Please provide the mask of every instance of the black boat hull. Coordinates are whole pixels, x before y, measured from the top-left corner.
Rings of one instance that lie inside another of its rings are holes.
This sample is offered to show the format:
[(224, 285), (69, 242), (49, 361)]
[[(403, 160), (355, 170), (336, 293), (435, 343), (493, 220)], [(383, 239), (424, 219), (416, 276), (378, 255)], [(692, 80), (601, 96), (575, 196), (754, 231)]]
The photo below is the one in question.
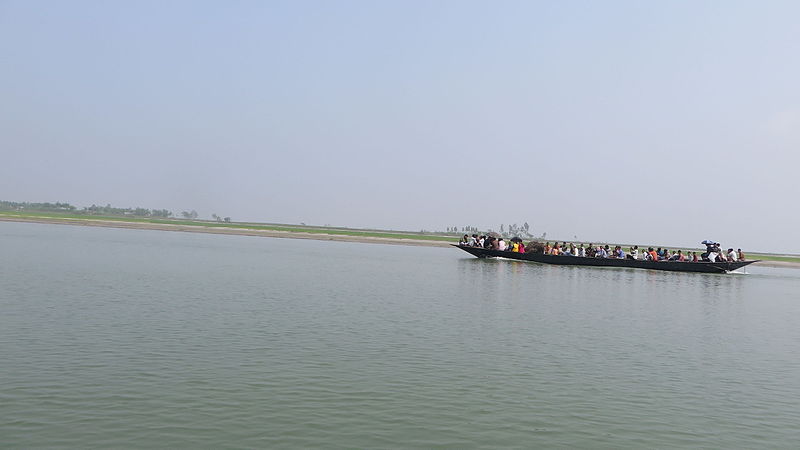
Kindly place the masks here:
[(726, 273), (743, 267), (758, 261), (720, 262), (690, 262), (668, 261), (651, 261), (610, 258), (598, 258), (552, 255), (548, 255), (541, 253), (521, 253), (488, 249), (451, 244), (479, 258), (496, 257), (549, 264), (603, 267), (617, 267), (686, 272), (715, 273)]

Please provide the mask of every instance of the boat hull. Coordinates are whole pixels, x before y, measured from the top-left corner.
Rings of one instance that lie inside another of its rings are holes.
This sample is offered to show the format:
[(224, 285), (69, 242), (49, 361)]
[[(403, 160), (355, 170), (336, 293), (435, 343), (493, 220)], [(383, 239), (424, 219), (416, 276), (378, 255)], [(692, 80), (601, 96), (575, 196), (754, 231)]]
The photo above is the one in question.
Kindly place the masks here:
[(496, 257), (550, 264), (601, 267), (620, 267), (670, 271), (710, 273), (726, 273), (743, 267), (757, 261), (721, 262), (690, 262), (668, 261), (651, 261), (610, 258), (596, 258), (554, 255), (548, 255), (540, 253), (521, 253), (480, 248), (451, 244), (479, 258)]

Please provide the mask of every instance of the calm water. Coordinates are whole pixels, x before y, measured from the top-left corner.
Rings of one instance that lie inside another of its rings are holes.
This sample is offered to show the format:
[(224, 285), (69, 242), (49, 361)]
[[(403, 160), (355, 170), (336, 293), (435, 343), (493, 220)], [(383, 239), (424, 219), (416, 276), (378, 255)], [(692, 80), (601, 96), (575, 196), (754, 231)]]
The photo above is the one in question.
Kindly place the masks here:
[(745, 276), (663, 273), (625, 269), (564, 268), (517, 262), (477, 260), (455, 249), (428, 248), (11, 223), (0, 223), (0, 447), (189, 447), (240, 448), (273, 447), (380, 448), (392, 447), (798, 448), (800, 439), (800, 270), (753, 268)]

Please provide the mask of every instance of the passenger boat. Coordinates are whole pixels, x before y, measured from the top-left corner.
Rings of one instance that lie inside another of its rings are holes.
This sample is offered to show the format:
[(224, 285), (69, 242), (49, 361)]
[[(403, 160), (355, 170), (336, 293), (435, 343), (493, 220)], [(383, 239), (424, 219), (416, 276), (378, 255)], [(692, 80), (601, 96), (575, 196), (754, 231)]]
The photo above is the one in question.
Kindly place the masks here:
[(547, 254), (530, 252), (522, 253), (451, 244), (479, 258), (495, 257), (535, 262), (548, 264), (603, 267), (613, 267), (634, 268), (685, 272), (718, 273), (726, 273), (743, 267), (758, 261), (756, 260), (729, 262), (710, 262), (652, 261), (614, 258), (597, 258)]

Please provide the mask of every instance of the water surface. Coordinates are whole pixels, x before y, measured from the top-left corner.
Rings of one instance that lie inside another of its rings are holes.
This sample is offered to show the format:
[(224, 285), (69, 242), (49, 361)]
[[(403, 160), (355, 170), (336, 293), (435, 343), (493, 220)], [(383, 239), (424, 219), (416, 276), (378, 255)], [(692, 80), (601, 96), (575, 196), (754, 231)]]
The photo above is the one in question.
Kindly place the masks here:
[(0, 362), (0, 447), (193, 447), (240, 448), (271, 447), (374, 448), (378, 447), (795, 448), (800, 440), (800, 271), (753, 267), (744, 275), (688, 274), (613, 268), (556, 267), (523, 262), (480, 260), (450, 249), (14, 223), (0, 223)]

